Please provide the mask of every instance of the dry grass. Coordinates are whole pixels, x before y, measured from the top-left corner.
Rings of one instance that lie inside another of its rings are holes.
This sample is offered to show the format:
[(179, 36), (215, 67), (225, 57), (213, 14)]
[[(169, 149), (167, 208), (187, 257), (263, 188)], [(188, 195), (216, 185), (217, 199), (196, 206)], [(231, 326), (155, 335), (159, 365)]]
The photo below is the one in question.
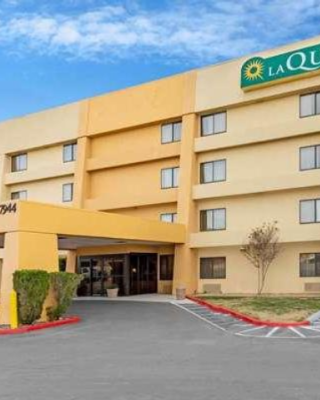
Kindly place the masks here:
[(226, 307), (262, 320), (268, 320), (280, 322), (287, 322), (302, 321), (304, 320), (314, 313), (320, 310), (320, 298), (299, 298), (277, 297), (214, 297), (216, 296), (208, 297), (203, 298), (213, 304), (225, 306)]

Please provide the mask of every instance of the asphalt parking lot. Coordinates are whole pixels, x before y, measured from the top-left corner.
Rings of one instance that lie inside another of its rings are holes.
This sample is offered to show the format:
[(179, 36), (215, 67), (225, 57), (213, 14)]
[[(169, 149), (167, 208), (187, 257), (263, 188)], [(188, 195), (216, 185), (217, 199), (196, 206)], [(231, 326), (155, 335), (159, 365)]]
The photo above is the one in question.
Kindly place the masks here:
[(160, 399), (173, 400), (191, 399), (206, 400), (212, 399), (243, 400), (270, 400), (319, 399), (320, 340), (266, 340), (250, 337), (240, 337), (220, 330), (182, 309), (170, 304), (111, 302), (76, 302), (71, 311), (83, 317), (81, 324), (18, 336), (0, 337), (0, 400), (89, 400), (156, 400)]

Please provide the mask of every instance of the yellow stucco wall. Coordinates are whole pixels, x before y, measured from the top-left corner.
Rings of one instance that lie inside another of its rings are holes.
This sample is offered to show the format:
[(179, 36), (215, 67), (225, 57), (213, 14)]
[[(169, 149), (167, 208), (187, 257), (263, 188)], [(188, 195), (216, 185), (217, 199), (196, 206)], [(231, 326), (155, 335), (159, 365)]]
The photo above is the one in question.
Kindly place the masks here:
[(156, 124), (150, 126), (118, 132), (110, 133), (101, 136), (95, 137), (91, 139), (91, 147), (90, 158), (88, 161), (88, 169), (91, 170), (99, 168), (113, 167), (130, 164), (140, 163), (165, 158), (179, 156), (180, 150), (180, 142), (161, 145), (161, 124)]
[(117, 214), (119, 214), (128, 215), (145, 218), (149, 219), (160, 220), (160, 215), (166, 213), (176, 213), (177, 211), (177, 204), (175, 203), (171, 203), (167, 204), (156, 205), (148, 206), (136, 207), (117, 209), (111, 211)]
[(74, 179), (72, 174), (68, 176), (28, 182), (10, 185), (10, 192), (14, 192), (23, 190), (27, 190), (28, 194), (28, 200), (35, 200), (47, 203), (62, 204), (66, 206), (71, 206), (73, 202), (68, 202), (64, 203), (62, 200), (63, 188), (62, 190), (64, 184), (73, 183)]
[(54, 143), (63, 143), (77, 138), (78, 134), (80, 118), (80, 107), (79, 103), (72, 104), (48, 110), (3, 122), (0, 125), (0, 135), (2, 139), (0, 145), (0, 153), (14, 153), (24, 151), (28, 149), (40, 148), (51, 145)]
[(185, 100), (185, 91), (187, 91), (190, 79), (193, 79), (191, 72), (152, 82), (146, 84), (96, 97), (89, 100), (89, 108), (90, 112), (88, 122), (87, 131), (90, 136), (98, 133), (114, 131), (133, 127), (158, 121), (180, 117), (183, 113), (184, 109), (189, 107), (188, 101)]
[[(80, 104), (76, 103), (56, 108), (0, 123), (0, 201), (10, 200), (10, 193), (15, 191), (28, 190), (28, 199), (56, 203), (61, 203), (61, 184), (67, 181), (72, 182), (75, 169), (75, 162), (63, 163), (63, 144), (77, 141), (80, 127)], [(11, 156), (22, 152), (28, 155), (27, 170), (18, 172), (11, 172)]]
[(177, 200), (177, 189), (161, 189), (161, 169), (166, 168), (171, 168), (179, 166), (179, 161), (176, 157), (171, 159), (159, 160), (147, 164), (138, 164), (110, 169), (106, 171), (102, 170), (90, 173), (90, 190), (89, 199), (85, 204), (90, 208), (106, 210), (110, 209), (173, 202)]
[(165, 244), (184, 243), (185, 239), (185, 227), (181, 224), (170, 224), (157, 221), (110, 213), (104, 213), (35, 202), (23, 201), (17, 202), (17, 212), (13, 214), (0, 215), (0, 233), (5, 233), (14, 231), (31, 232), (39, 234), (48, 234), (89, 237), (90, 238), (100, 238), (123, 239), (141, 241), (159, 242)]
[[(233, 196), (254, 193), (265, 193), (271, 191), (281, 190), (295, 188), (302, 188), (315, 187), (319, 186), (320, 170), (318, 169), (300, 172), (300, 149), (301, 147), (314, 145), (320, 143), (320, 134), (315, 134), (289, 138), (279, 141), (271, 141), (264, 143), (254, 144), (250, 146), (232, 147), (226, 147), (215, 151), (211, 151), (200, 153), (198, 157), (198, 164), (197, 183), (193, 189), (193, 199), (202, 199), (227, 196)], [(200, 184), (200, 164), (204, 162), (218, 160), (221, 159), (227, 159), (227, 181), (208, 184)], [(284, 192), (283, 196), (287, 196)]]
[[(257, 292), (257, 269), (240, 253), (240, 246), (232, 246), (229, 247), (205, 248), (198, 251), (199, 257), (197, 264), (197, 276), (199, 277), (197, 290), (201, 293), (205, 290), (205, 285), (221, 285), (221, 294), (253, 294)], [(269, 269), (265, 285), (264, 293), (277, 294), (286, 293), (290, 294), (305, 293), (305, 283), (320, 283), (320, 277), (314, 278), (301, 278), (299, 275), (299, 257), (300, 253), (305, 253), (320, 252), (320, 242), (303, 242), (305, 243), (283, 244), (279, 255)], [(226, 279), (200, 279), (200, 257), (226, 257), (226, 267), (227, 275)]]
[[(266, 194), (226, 198), (202, 201), (198, 206), (198, 210), (205, 209), (226, 208), (226, 219), (227, 229), (222, 231), (203, 232), (199, 232), (191, 234), (191, 247), (214, 247), (226, 245), (242, 244), (245, 240), (250, 230), (255, 227), (267, 222), (278, 221), (281, 241), (288, 242), (296, 242), (317, 240), (319, 229), (318, 224), (307, 224), (301, 225), (299, 222), (299, 201), (305, 199), (320, 198), (320, 188), (310, 188), (302, 190), (292, 190), (285, 192), (275, 192)], [(199, 226), (199, 213), (197, 213), (198, 219), (198, 228)]]

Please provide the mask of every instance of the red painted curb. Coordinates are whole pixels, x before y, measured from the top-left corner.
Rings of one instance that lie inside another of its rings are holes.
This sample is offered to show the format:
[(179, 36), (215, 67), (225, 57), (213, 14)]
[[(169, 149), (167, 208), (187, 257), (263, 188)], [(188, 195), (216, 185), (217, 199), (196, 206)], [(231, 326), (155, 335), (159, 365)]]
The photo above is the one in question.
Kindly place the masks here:
[(64, 325), (79, 323), (81, 320), (79, 317), (75, 316), (71, 317), (68, 317), (64, 319), (56, 321), (49, 322), (45, 322), (34, 325), (28, 325), (20, 327), (16, 329), (0, 329), (0, 335), (7, 335), (22, 334), (34, 331), (52, 328), (58, 327)]
[(227, 314), (239, 319), (257, 326), (281, 327), (292, 327), (305, 326), (310, 325), (310, 321), (294, 322), (281, 322), (265, 321), (254, 318), (223, 306), (211, 304), (202, 299), (195, 297), (189, 296), (185, 296), (190, 300), (204, 306), (213, 311), (222, 313)]

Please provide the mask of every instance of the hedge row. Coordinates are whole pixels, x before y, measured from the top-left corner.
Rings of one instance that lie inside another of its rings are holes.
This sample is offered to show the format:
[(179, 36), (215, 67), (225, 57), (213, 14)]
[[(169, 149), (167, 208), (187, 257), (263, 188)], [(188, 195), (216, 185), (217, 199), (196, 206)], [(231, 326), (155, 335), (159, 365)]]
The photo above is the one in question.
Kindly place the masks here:
[(40, 318), (43, 310), (44, 303), (51, 287), (54, 298), (54, 305), (46, 309), (49, 320), (53, 321), (58, 319), (65, 314), (71, 302), (77, 288), (82, 279), (82, 276), (65, 272), (57, 272), (51, 273), (41, 270), (19, 270), (14, 272), (13, 283), (14, 289), (17, 293), (18, 303), (18, 311), (19, 323), (24, 324), (32, 324)]

